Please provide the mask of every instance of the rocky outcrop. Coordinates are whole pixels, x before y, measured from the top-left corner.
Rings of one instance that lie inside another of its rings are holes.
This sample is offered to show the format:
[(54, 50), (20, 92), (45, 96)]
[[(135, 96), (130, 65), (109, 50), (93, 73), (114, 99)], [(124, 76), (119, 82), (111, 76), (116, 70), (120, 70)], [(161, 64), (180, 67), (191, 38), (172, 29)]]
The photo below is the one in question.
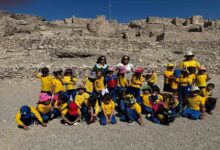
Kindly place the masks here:
[(96, 58), (102, 54), (107, 56), (109, 64), (116, 65), (120, 60), (122, 55), (127, 54), (131, 55), (131, 62), (136, 66), (142, 66), (145, 68), (155, 68), (160, 74), (167, 63), (172, 62), (178, 65), (179, 61), (183, 59), (183, 53), (187, 50), (192, 50), (196, 54), (196, 58), (203, 64), (207, 66), (210, 72), (217, 74), (220, 72), (219, 60), (220, 54), (220, 32), (219, 27), (220, 21), (216, 20), (206, 20), (199, 16), (194, 16), (186, 19), (180, 18), (168, 18), (150, 17), (146, 19), (132, 21), (127, 24), (121, 24), (116, 21), (108, 20), (102, 16), (93, 19), (75, 18), (75, 17), (49, 22), (42, 18), (28, 15), (15, 14), (4, 12), (0, 12), (0, 49), (1, 53), (0, 60), (0, 78), (27, 78), (31, 77), (34, 70), (38, 68), (46, 65), (52, 70), (56, 68), (60, 68), (73, 67), (78, 73), (80, 77), (88, 73), (90, 68), (94, 65)]

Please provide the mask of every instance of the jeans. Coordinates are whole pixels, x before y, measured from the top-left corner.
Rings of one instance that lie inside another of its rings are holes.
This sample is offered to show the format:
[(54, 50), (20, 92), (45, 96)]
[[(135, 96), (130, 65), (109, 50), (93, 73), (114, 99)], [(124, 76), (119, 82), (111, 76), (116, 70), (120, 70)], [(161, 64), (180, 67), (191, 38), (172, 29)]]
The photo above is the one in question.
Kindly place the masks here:
[(117, 88), (116, 87), (114, 88), (108, 88), (109, 92), (109, 93), (113, 99), (115, 103), (116, 101), (116, 94)]
[(51, 118), (51, 113), (50, 112), (46, 114), (41, 114), (41, 116), (43, 120), (43, 122), (48, 122)]
[(200, 119), (201, 113), (200, 111), (191, 109), (187, 107), (187, 108), (184, 109), (181, 114), (183, 117), (186, 117), (190, 119), (195, 120)]
[(75, 101), (76, 91), (75, 89), (71, 90), (67, 90), (66, 93), (67, 96), (70, 101), (71, 96), (72, 97), (72, 101)]
[(152, 108), (149, 107), (144, 105), (143, 103), (142, 106), (142, 113), (147, 114), (152, 114), (153, 111)]
[(131, 87), (131, 93), (136, 99), (139, 104), (141, 103), (140, 92), (141, 94), (140, 88)]
[(170, 84), (164, 84), (164, 86), (163, 91), (166, 92), (171, 92), (172, 91), (170, 87)]
[(20, 119), (23, 123), (24, 125), (28, 126), (34, 124), (34, 123), (36, 119), (36, 118), (33, 113), (31, 113), (31, 117), (26, 119), (25, 119), (21, 117), (21, 119)]
[(179, 101), (181, 105), (183, 105), (185, 101), (185, 99), (190, 93), (191, 86), (180, 86), (178, 89), (179, 96), (178, 94), (179, 98)]
[[(100, 124), (102, 125), (106, 125), (107, 123), (107, 121), (103, 113), (100, 115)], [(116, 122), (116, 118), (115, 115), (113, 115), (110, 121), (111, 124), (116, 124), (117, 120)], [(110, 116), (107, 117), (110, 119)]]

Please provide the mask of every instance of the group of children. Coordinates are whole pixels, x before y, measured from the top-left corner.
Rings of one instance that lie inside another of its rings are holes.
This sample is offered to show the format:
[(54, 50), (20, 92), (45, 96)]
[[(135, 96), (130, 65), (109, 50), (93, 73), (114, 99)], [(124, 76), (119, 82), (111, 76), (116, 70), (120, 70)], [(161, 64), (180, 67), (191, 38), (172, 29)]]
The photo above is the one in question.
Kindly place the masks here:
[(36, 107), (23, 105), (20, 109), (16, 116), (16, 123), (23, 129), (28, 130), (30, 124), (40, 124), (46, 128), (47, 123), (56, 118), (61, 118), (61, 123), (67, 125), (76, 125), (83, 121), (89, 124), (99, 121), (101, 125), (116, 124), (117, 121), (116, 116), (120, 118), (119, 121), (127, 122), (131, 125), (137, 123), (144, 126), (144, 118), (156, 123), (167, 125), (175, 120), (176, 117), (181, 116), (196, 120), (205, 118), (205, 112), (210, 114), (215, 107), (217, 99), (212, 96), (212, 91), (216, 85), (206, 82), (210, 79), (206, 72), (206, 68), (202, 66), (195, 60), (192, 52), (187, 52), (183, 61), (176, 67), (172, 64), (167, 64), (167, 69), (163, 72), (164, 80), (164, 87), (162, 93), (157, 85), (157, 75), (155, 70), (145, 70), (141, 67), (134, 68), (132, 64), (129, 63), (130, 57), (126, 55), (122, 57), (122, 62), (115, 67), (107, 65), (106, 56), (100, 56), (91, 72), (91, 74), (83, 79), (79, 79), (75, 74), (73, 69), (67, 68), (63, 74), (63, 70), (55, 70), (52, 76), (47, 67), (41, 68), (38, 72), (34, 73), (34, 77), (41, 79), (41, 90), (38, 103)]

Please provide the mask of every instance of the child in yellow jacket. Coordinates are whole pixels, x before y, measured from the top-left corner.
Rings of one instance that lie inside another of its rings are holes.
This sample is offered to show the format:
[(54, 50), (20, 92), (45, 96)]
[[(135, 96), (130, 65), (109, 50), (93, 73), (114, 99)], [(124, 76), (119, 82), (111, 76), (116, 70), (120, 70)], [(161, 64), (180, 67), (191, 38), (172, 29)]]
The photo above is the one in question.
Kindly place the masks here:
[(195, 79), (196, 83), (196, 87), (197, 85), (200, 89), (201, 90), (205, 88), (207, 84), (207, 81), (211, 80), (210, 79), (210, 78), (206, 72), (206, 68), (203, 66), (199, 68), (199, 71), (197, 75), (196, 76), (196, 81)]
[(28, 126), (33, 124), (36, 120), (40, 122), (42, 125), (42, 126), (46, 127), (47, 125), (44, 123), (42, 118), (38, 111), (32, 106), (27, 106), (25, 105), (21, 107), (19, 111), (16, 115), (16, 123), (17, 123), (19, 127), (23, 128), (25, 130), (29, 130), (29, 127)]
[(130, 90), (131, 93), (136, 99), (139, 104), (141, 103), (140, 96), (141, 92), (141, 88), (144, 81), (144, 79), (142, 75), (143, 71), (143, 68), (139, 67), (135, 70), (135, 72), (131, 79), (131, 90), (130, 88), (131, 92)]
[(43, 68), (39, 70), (40, 71), (34, 73), (34, 76), (39, 79), (41, 80), (41, 93), (46, 93), (51, 96), (52, 96), (52, 82), (54, 77), (53, 76), (49, 74), (49, 69), (46, 67)]
[(52, 108), (51, 99), (53, 98), (46, 93), (40, 93), (39, 97), (39, 101), (36, 109), (40, 114), (44, 122), (47, 123), (51, 118)]
[(72, 100), (74, 101), (76, 93), (76, 87), (77, 89), (76, 85), (77, 79), (73, 74), (73, 70), (71, 68), (67, 68), (65, 71), (63, 80), (66, 86), (66, 93), (68, 97), (69, 100), (72, 96)]
[(163, 91), (169, 92), (173, 91), (171, 89), (171, 80), (169, 79), (173, 78), (174, 69), (173, 71), (174, 65), (172, 64), (167, 64), (167, 68), (164, 72), (163, 74), (164, 78), (164, 87)]

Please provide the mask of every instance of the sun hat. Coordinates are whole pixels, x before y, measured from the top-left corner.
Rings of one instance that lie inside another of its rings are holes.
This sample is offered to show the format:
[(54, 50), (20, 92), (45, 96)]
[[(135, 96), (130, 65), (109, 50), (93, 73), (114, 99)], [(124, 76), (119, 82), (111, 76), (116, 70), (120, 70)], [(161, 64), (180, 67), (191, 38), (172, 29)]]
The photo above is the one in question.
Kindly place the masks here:
[(143, 68), (142, 67), (138, 67), (137, 69), (136, 67), (135, 73), (142, 73), (143, 72)]
[(127, 73), (127, 68), (125, 66), (121, 66), (119, 69), (119, 72), (120, 74)]
[(170, 63), (166, 65), (168, 66), (166, 67), (174, 67), (174, 64)]
[(31, 110), (29, 106), (24, 105), (24, 106), (21, 107), (20, 110), (21, 115), (23, 119), (27, 119), (31, 118)]
[(194, 56), (193, 52), (191, 51), (187, 51), (185, 54), (185, 56)]
[(40, 93), (39, 96), (39, 102), (44, 102), (49, 100), (53, 97), (50, 96), (46, 93)]
[(201, 71), (206, 71), (206, 67), (202, 66), (198, 69)]
[(190, 91), (193, 92), (200, 91), (199, 87), (197, 86), (192, 86)]
[(69, 115), (77, 115), (78, 113), (78, 107), (76, 103), (75, 102), (71, 102), (69, 105), (69, 107), (68, 111)]
[(143, 84), (142, 87), (142, 91), (143, 91), (147, 90), (151, 92), (152, 90), (152, 88), (147, 84)]

